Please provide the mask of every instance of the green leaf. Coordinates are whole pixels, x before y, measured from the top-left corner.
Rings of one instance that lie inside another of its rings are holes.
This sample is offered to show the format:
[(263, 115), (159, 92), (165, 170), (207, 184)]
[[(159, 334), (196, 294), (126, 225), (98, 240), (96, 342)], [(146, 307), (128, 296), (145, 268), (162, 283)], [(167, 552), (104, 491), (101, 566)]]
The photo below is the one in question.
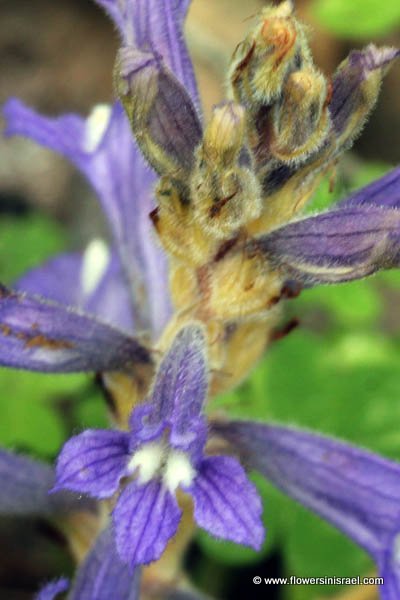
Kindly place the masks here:
[(89, 395), (82, 395), (79, 401), (75, 403), (74, 410), (74, 419), (80, 429), (90, 428), (103, 429), (110, 427), (106, 406), (106, 404), (99, 391), (92, 389)]
[(0, 220), (0, 278), (2, 282), (9, 285), (27, 270), (39, 265), (65, 248), (65, 236), (61, 227), (54, 221), (42, 214), (33, 213), (24, 218), (7, 217)]
[[(294, 424), (343, 439), (395, 459), (400, 459), (400, 432), (398, 426), (400, 419), (400, 381), (398, 375), (399, 343), (367, 327), (355, 331), (350, 313), (339, 322), (320, 334), (301, 329), (271, 346), (266, 356), (248, 381), (234, 392), (218, 398), (216, 402), (231, 416)], [(300, 576), (354, 576), (366, 574), (370, 568), (370, 563), (363, 553), (349, 540), (319, 519), (276, 492), (272, 496), (267, 487), (264, 500), (266, 525), (273, 528), (273, 539), (278, 540), (286, 561), (286, 574)], [(297, 600), (309, 600), (309, 587), (287, 586), (284, 591), (285, 597)], [(344, 287), (337, 288), (337, 302), (350, 303), (351, 298)], [(329, 588), (325, 586), (315, 590), (317, 596), (327, 592)], [(363, 297), (357, 297), (353, 303), (358, 306)], [(312, 304), (310, 292), (305, 304)]]
[(336, 35), (347, 38), (369, 38), (377, 36), (383, 36), (394, 30), (400, 23), (400, 5), (398, 0), (386, 0), (383, 2), (380, 0), (314, 0), (312, 7), (313, 12), (318, 21), (330, 31)]
[(11, 369), (0, 369), (0, 445), (15, 447), (31, 450), (40, 455), (52, 456), (57, 453), (67, 434), (57, 401), (66, 396), (71, 396), (80, 392), (83, 386), (87, 386), (87, 375), (51, 375), (19, 371)]
[[(355, 577), (359, 574), (366, 574), (371, 571), (373, 567), (372, 562), (365, 552), (358, 548), (347, 538), (331, 526), (300, 506), (296, 505), (290, 508), (291, 515), (290, 526), (286, 528), (285, 559), (287, 573), (303, 577)], [(293, 600), (310, 600), (310, 585), (296, 585), (286, 589), (287, 597)], [(344, 592), (343, 586), (325, 585), (312, 585), (312, 598), (324, 598), (337, 589)]]
[(325, 308), (328, 312), (327, 316), (335, 319), (337, 325), (344, 325), (348, 327), (352, 327), (365, 326), (371, 323), (375, 323), (383, 311), (383, 299), (377, 287), (369, 280), (363, 280), (337, 285), (333, 285), (317, 288), (309, 291), (305, 291), (297, 303), (298, 311), (301, 320), (302, 316), (317, 306)]
[(335, 203), (346, 198), (353, 192), (367, 185), (387, 173), (392, 168), (384, 162), (371, 162), (359, 164), (355, 166), (350, 162), (347, 166), (346, 170), (339, 170), (332, 180), (332, 175), (329, 173), (324, 177), (306, 208), (305, 213), (310, 214), (322, 212), (330, 207)]

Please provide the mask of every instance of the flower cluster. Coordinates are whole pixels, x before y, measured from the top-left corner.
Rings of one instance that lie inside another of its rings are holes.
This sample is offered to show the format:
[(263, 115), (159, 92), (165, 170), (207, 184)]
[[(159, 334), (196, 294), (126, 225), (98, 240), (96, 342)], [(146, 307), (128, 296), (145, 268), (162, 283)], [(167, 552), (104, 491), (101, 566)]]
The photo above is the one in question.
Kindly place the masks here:
[[(71, 438), (60, 452), (55, 473), (48, 467), (6, 452), (0, 452), (0, 513), (45, 514), (66, 527), (79, 513), (85, 523), (97, 513), (97, 538), (82, 564), (70, 592), (71, 600), (132, 600), (146, 594), (146, 578), (139, 568), (157, 560), (177, 542), (180, 522), (186, 515), (216, 537), (259, 548), (264, 538), (260, 499), (245, 470), (257, 470), (283, 491), (343, 531), (372, 556), (385, 579), (381, 597), (390, 600), (400, 595), (400, 465), (361, 449), (296, 428), (246, 421), (206, 419), (204, 408), (209, 397), (238, 383), (265, 349), (277, 321), (280, 301), (318, 284), (347, 281), (400, 265), (400, 172), (399, 168), (343, 201), (328, 212), (305, 218), (296, 218), (326, 171), (357, 136), (376, 100), (382, 78), (399, 51), (371, 46), (350, 54), (329, 83), (313, 63), (304, 27), (297, 21), (291, 1), (261, 10), (257, 23), (232, 57), (229, 79), (230, 99), (215, 108), (208, 124), (202, 127), (195, 81), (181, 30), (190, 0), (97, 0), (115, 22), (122, 41), (114, 72), (119, 100), (111, 107), (97, 106), (86, 120), (72, 114), (53, 119), (38, 115), (15, 98), (4, 107), (8, 135), (25, 135), (69, 158), (94, 187), (109, 222), (113, 241), (111, 250), (92, 243), (83, 255), (63, 255), (23, 277), (12, 290), (0, 287), (0, 363), (6, 366), (50, 372), (92, 371), (98, 373), (114, 404), (118, 429), (88, 430)], [(168, 596), (178, 581), (175, 571), (157, 581), (160, 596)], [(61, 580), (43, 589), (38, 598), (48, 600), (66, 589), (67, 581)], [(91, 498), (99, 499), (112, 519), (105, 524)], [(194, 592), (180, 591), (180, 597), (194, 597)]]

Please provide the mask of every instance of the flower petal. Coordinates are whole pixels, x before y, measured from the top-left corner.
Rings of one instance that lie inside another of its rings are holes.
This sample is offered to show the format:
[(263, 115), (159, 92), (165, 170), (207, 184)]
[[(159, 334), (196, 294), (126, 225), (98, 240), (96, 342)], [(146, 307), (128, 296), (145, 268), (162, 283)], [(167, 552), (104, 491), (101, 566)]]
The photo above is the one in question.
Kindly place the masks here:
[(164, 488), (160, 481), (150, 480), (146, 485), (139, 485), (135, 482), (129, 484), (122, 493), (113, 512), (113, 516), (116, 535), (117, 548), (122, 560), (133, 566), (140, 564), (147, 564), (159, 558), (163, 552), (169, 540), (176, 532), (181, 516), (181, 511), (173, 495)]
[(71, 594), (70, 600), (124, 600), (139, 600), (140, 570), (136, 569), (132, 571), (126, 564), (122, 563), (116, 552), (114, 534), (110, 526), (102, 532), (78, 572)]
[(75, 510), (84, 510), (93, 511), (95, 507), (91, 500), (80, 498), (73, 494), (63, 492), (49, 496), (49, 491), (54, 483), (54, 470), (47, 464), (0, 449), (0, 479), (1, 483), (0, 494), (0, 514), (7, 515), (32, 515), (49, 516)]
[(261, 518), (262, 510), (262, 504), (255, 487), (248, 479), (244, 470), (235, 458), (222, 456), (205, 458), (199, 468), (199, 473), (189, 490), (194, 499), (194, 514), (197, 524), (216, 537), (253, 547), (259, 551), (265, 534)]
[(104, 107), (97, 107), (86, 121), (75, 115), (66, 115), (55, 119), (40, 116), (17, 99), (11, 99), (5, 105), (3, 111), (6, 122), (6, 135), (23, 135), (65, 156), (83, 173), (97, 194), (110, 224), (128, 285), (128, 290), (132, 295), (134, 318), (137, 328), (151, 329), (156, 337), (167, 321), (171, 312), (171, 305), (168, 291), (168, 277), (166, 257), (157, 244), (149, 216), (154, 207), (152, 192), (156, 177), (145, 165), (140, 152), (132, 137), (129, 124), (122, 107), (118, 102), (109, 111)]
[(129, 362), (136, 361), (148, 363), (150, 359), (149, 352), (134, 339), (111, 327), (83, 313), (66, 308), (59, 304), (36, 297), (8, 290), (0, 286), (0, 361), (1, 365), (47, 372), (101, 371), (114, 370), (122, 367)]
[(400, 265), (400, 211), (373, 205), (349, 206), (344, 204), (319, 215), (294, 222), (248, 244), (248, 248), (262, 252), (274, 268), (278, 268), (286, 279), (293, 279), (308, 287), (322, 283), (331, 283), (347, 281), (364, 277), (381, 269), (389, 269)]
[(349, 56), (339, 67), (333, 78), (332, 98), (329, 105), (329, 109), (335, 132), (337, 136), (340, 150), (349, 146), (354, 138), (361, 129), (376, 101), (383, 76), (390, 65), (400, 54), (397, 49), (386, 47), (379, 48), (371, 44), (360, 51), (352, 51)]
[(289, 427), (268, 425), (247, 421), (233, 421), (215, 424), (215, 431), (229, 441), (250, 467), (259, 471), (281, 490), (330, 522), (362, 546), (379, 562), (393, 533), (400, 530), (400, 465), (369, 452), (336, 440)]
[(27, 272), (14, 286), (16, 290), (42, 296), (48, 300), (52, 300), (64, 305), (82, 309), (126, 331), (133, 332), (132, 310), (131, 301), (119, 260), (115, 253), (111, 255), (108, 265), (93, 289), (87, 295), (82, 277), (85, 259), (85, 254), (74, 253), (57, 256), (44, 264)]
[(77, 253), (62, 254), (48, 261), (39, 267), (29, 271), (21, 277), (15, 285), (15, 289), (33, 294), (42, 296), (47, 299), (69, 306), (73, 306), (77, 307), (81, 305), (80, 274), (82, 263), (82, 254)]
[(131, 301), (128, 288), (121, 266), (120, 261), (116, 254), (112, 254), (108, 265), (104, 274), (93, 292), (86, 297), (83, 306), (84, 310), (117, 327), (126, 332), (133, 333), (135, 329), (133, 319)]
[(188, 90), (194, 101), (198, 104), (198, 93), (192, 65), (183, 36), (183, 25), (190, 2), (190, 0), (95, 0), (98, 4), (102, 6), (114, 21), (120, 31), (124, 44), (134, 45), (142, 51), (150, 51), (162, 55), (164, 61), (180, 81)]
[(104, 211), (108, 217), (132, 298), (134, 321), (136, 329), (150, 329), (155, 339), (167, 322), (172, 311), (168, 288), (168, 278), (167, 259), (156, 240), (149, 214), (154, 208), (153, 189), (155, 182), (155, 175), (147, 166), (132, 136), (129, 123), (121, 105), (117, 103), (113, 106), (108, 127), (100, 144), (92, 154), (89, 167), (86, 171), (86, 175), (99, 197)]
[(344, 207), (361, 206), (371, 204), (388, 208), (400, 208), (400, 167), (397, 167), (385, 175), (358, 191), (354, 193), (347, 199), (341, 202), (339, 206)]
[(393, 551), (392, 547), (389, 547), (389, 551), (387, 552), (386, 561), (384, 559), (379, 575), (383, 578), (384, 582), (379, 588), (381, 600), (397, 600), (400, 596), (400, 564), (398, 547)]
[(205, 351), (206, 353), (204, 331), (200, 326), (193, 323), (181, 329), (174, 339), (170, 348), (159, 365), (152, 390), (149, 395), (150, 402), (138, 407), (132, 414), (131, 423), (134, 438), (141, 435), (141, 441), (150, 440), (160, 433), (160, 429), (169, 425), (171, 429), (170, 436), (171, 444), (185, 449), (192, 440), (194, 433), (193, 426), (197, 432), (199, 419), (206, 396), (208, 387), (208, 372)]
[(82, 433), (69, 439), (64, 446), (57, 460), (56, 473), (56, 484), (52, 490), (67, 489), (88, 494), (96, 498), (108, 498), (118, 489), (120, 479), (124, 476), (129, 456), (129, 437), (127, 433), (114, 430), (87, 430)]
[(161, 175), (178, 171), (178, 178), (182, 179), (180, 169), (188, 175), (194, 165), (194, 152), (201, 139), (202, 129), (193, 104), (187, 91), (164, 65), (159, 55), (140, 52), (133, 46), (125, 46), (120, 50), (117, 61), (116, 72), (118, 73), (117, 84), (118, 93), (126, 111), (141, 150), (155, 170)]
[(68, 589), (69, 583), (67, 579), (63, 578), (56, 581), (52, 582), (48, 584), (40, 590), (40, 592), (36, 595), (34, 600), (53, 600), (59, 594), (66, 591)]

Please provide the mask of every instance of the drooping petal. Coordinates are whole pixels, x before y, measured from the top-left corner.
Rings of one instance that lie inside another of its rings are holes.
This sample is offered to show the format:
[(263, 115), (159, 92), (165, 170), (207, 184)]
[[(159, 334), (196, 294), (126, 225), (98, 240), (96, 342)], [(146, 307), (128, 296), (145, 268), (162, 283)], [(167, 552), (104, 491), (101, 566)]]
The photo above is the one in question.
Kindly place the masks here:
[(69, 583), (67, 579), (63, 578), (56, 581), (52, 582), (48, 584), (40, 590), (40, 592), (36, 595), (34, 600), (54, 600), (58, 594), (64, 592), (68, 589)]
[(116, 550), (114, 533), (110, 525), (100, 535), (78, 572), (71, 594), (70, 600), (116, 600), (139, 600), (140, 570), (136, 568), (133, 572), (127, 565), (121, 562)]
[(53, 490), (67, 489), (78, 492), (86, 493), (95, 498), (106, 498), (111, 496), (118, 488), (120, 480), (126, 472), (126, 467), (129, 457), (129, 437), (127, 433), (114, 430), (87, 430), (82, 433), (69, 439), (64, 446), (57, 460), (56, 473), (56, 484)]
[(187, 91), (164, 65), (159, 55), (140, 52), (133, 45), (121, 48), (118, 56), (116, 70), (118, 74), (118, 92), (141, 150), (155, 170), (161, 175), (174, 172), (180, 169), (188, 175), (194, 163), (194, 151), (201, 139), (202, 129), (194, 107)]
[(130, 131), (130, 126), (121, 105), (116, 102), (112, 108), (104, 106), (96, 107), (86, 121), (75, 115), (67, 115), (57, 118), (50, 118), (39, 115), (18, 100), (12, 99), (5, 104), (3, 111), (6, 122), (5, 135), (20, 135), (25, 136), (65, 156), (83, 173), (97, 194), (110, 224), (127, 282), (128, 291), (132, 296), (134, 322), (138, 328), (151, 330), (156, 338), (167, 321), (172, 310), (168, 290), (168, 277), (166, 257), (157, 244), (149, 216), (155, 205), (152, 196), (155, 177), (145, 164)]
[(385, 47), (379, 48), (371, 44), (360, 51), (352, 51), (349, 56), (339, 67), (333, 78), (332, 95), (329, 106), (329, 110), (339, 145), (338, 151), (350, 145), (355, 136), (360, 131), (376, 101), (384, 73), (390, 65), (399, 55), (400, 51), (394, 48)]
[(268, 425), (252, 422), (233, 421), (215, 424), (216, 431), (231, 442), (249, 467), (258, 470), (278, 488), (340, 529), (373, 556), (381, 564), (386, 549), (393, 553), (392, 536), (400, 531), (400, 465), (369, 452), (336, 440), (289, 427)]
[(183, 25), (191, 0), (95, 0), (98, 4), (102, 6), (114, 21), (121, 34), (124, 44), (135, 45), (138, 49), (160, 54), (166, 64), (172, 71), (178, 79), (188, 90), (194, 102), (198, 103), (198, 93), (192, 65), (183, 35)]
[(80, 498), (74, 494), (65, 492), (49, 495), (49, 491), (54, 483), (54, 470), (48, 465), (30, 458), (0, 449), (0, 514), (6, 515), (43, 516), (50, 516), (75, 510), (94, 510), (94, 505), (91, 500)]
[(262, 510), (262, 504), (255, 487), (248, 479), (244, 470), (237, 460), (231, 457), (219, 456), (213, 456), (203, 460), (197, 477), (189, 490), (194, 500), (194, 516), (197, 524), (216, 537), (253, 547), (259, 551), (265, 534), (261, 518)]
[(360, 190), (354, 193), (345, 200), (340, 203), (339, 207), (344, 207), (361, 206), (371, 204), (388, 208), (400, 208), (400, 167), (397, 167), (382, 177), (374, 181)]
[(400, 211), (371, 204), (347, 206), (344, 204), (322, 214), (294, 222), (248, 244), (256, 252), (262, 252), (273, 267), (279, 269), (284, 279), (292, 279), (307, 287), (322, 283), (331, 283), (347, 281), (364, 277), (382, 269), (389, 269), (400, 265)]
[[(150, 402), (133, 412), (131, 422), (135, 438), (140, 434), (142, 441), (154, 438), (154, 432), (159, 433), (159, 427), (171, 426), (170, 440), (171, 444), (184, 448), (192, 441), (192, 428), (193, 422), (198, 420), (206, 396), (208, 385), (208, 372), (205, 353), (205, 338), (203, 330), (200, 326), (193, 323), (181, 329), (174, 339), (170, 348), (162, 360), (158, 368), (153, 388), (149, 395)], [(142, 423), (145, 416), (145, 425)]]
[(129, 362), (135, 361), (148, 363), (150, 359), (148, 351), (133, 338), (127, 336), (118, 330), (89, 316), (56, 303), (44, 300), (38, 297), (8, 290), (2, 286), (0, 290), (0, 337), (1, 341), (0, 360), (1, 365), (47, 372), (101, 371), (114, 370), (122, 367)]
[(176, 532), (181, 516), (181, 511), (174, 496), (164, 488), (160, 481), (153, 479), (143, 485), (139, 485), (135, 482), (129, 484), (122, 493), (113, 512), (113, 517), (116, 536), (117, 549), (123, 561), (133, 566), (141, 564), (147, 564), (159, 558), (163, 552), (169, 540)]

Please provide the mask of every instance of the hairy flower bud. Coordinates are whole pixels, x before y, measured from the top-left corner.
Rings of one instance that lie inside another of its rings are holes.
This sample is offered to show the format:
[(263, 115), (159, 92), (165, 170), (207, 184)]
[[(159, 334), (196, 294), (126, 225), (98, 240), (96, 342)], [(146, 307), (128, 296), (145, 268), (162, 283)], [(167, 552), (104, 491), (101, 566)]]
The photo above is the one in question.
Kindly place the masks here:
[(386, 47), (379, 48), (371, 44), (360, 51), (352, 51), (347, 59), (341, 63), (333, 78), (332, 100), (330, 106), (330, 112), (337, 139), (338, 151), (342, 151), (350, 146), (355, 138), (361, 130), (376, 102), (383, 77), (395, 59), (400, 55), (400, 51), (394, 48)]
[(194, 150), (201, 138), (201, 126), (195, 109), (188, 93), (169, 70), (164, 66), (160, 57), (149, 53), (143, 53), (132, 47), (125, 47), (120, 50), (116, 63), (115, 74), (117, 92), (124, 107), (137, 141), (142, 151), (153, 167), (160, 175), (173, 172), (183, 183), (192, 166)]
[(243, 162), (247, 162), (248, 153), (245, 148), (245, 113), (242, 106), (231, 103), (227, 103), (215, 108), (212, 118), (206, 129), (202, 143), (197, 151), (197, 160), (191, 181), (191, 195), (193, 202), (196, 221), (214, 238), (227, 238), (236, 233), (241, 226), (254, 219), (260, 214), (261, 207), (260, 190), (256, 177), (246, 166), (242, 166)]
[(204, 133), (202, 145), (204, 154), (210, 162), (215, 161), (222, 165), (228, 165), (236, 159), (241, 149), (244, 142), (245, 130), (245, 113), (244, 108), (240, 105), (229, 102), (217, 106), (214, 108), (211, 120)]
[(271, 143), (271, 151), (274, 156), (284, 162), (293, 163), (300, 162), (321, 146), (329, 129), (329, 115), (327, 106), (329, 99), (329, 88), (323, 75), (313, 67), (309, 66), (304, 69), (290, 74), (284, 86), (282, 101), (275, 105), (273, 111), (273, 139)]
[(232, 62), (230, 79), (235, 99), (245, 105), (269, 105), (280, 96), (282, 86), (288, 74), (294, 69), (300, 68), (304, 60), (309, 60), (310, 53), (306, 44), (302, 27), (293, 16), (293, 3), (288, 0), (278, 6), (263, 8), (260, 21), (257, 26), (237, 48)]

